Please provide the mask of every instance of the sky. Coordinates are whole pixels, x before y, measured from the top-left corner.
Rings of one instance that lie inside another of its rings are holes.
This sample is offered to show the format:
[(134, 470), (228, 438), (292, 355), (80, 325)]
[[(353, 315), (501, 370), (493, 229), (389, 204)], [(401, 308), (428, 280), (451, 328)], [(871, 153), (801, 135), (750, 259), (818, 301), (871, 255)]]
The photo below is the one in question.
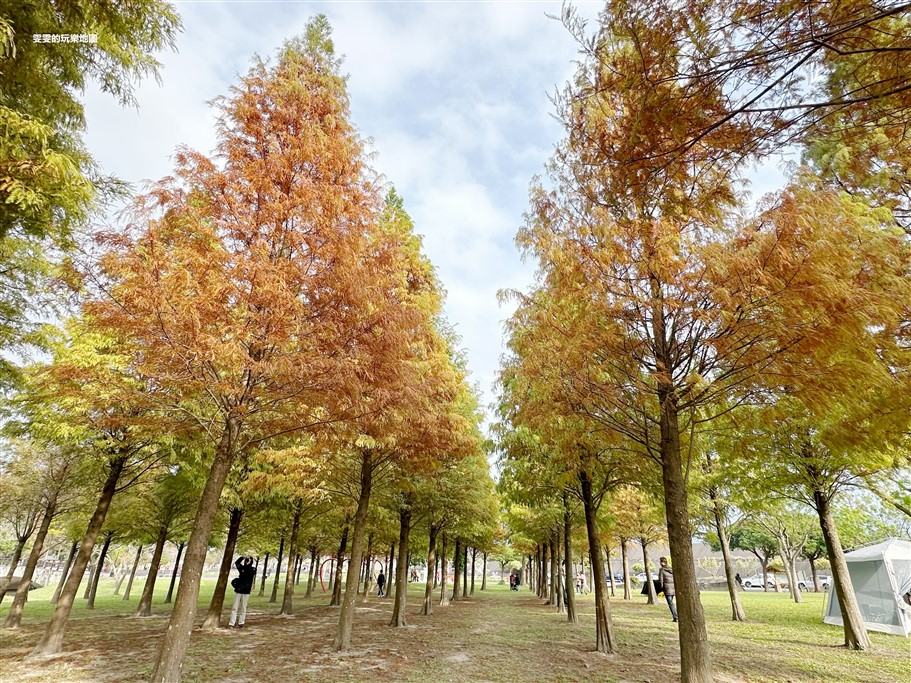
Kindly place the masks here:
[[(524, 264), (513, 241), (527, 207), (529, 183), (543, 168), (562, 133), (549, 97), (573, 75), (578, 54), (574, 40), (557, 19), (562, 4), (548, 1), (434, 2), (347, 2), (201, 0), (174, 2), (184, 24), (174, 52), (161, 52), (161, 84), (148, 79), (137, 90), (138, 108), (122, 108), (108, 95), (92, 88), (86, 93), (87, 145), (103, 169), (141, 188), (143, 183), (170, 174), (174, 149), (181, 144), (208, 153), (215, 146), (214, 116), (206, 101), (226, 93), (255, 56), (272, 56), (283, 41), (302, 32), (310, 17), (323, 12), (332, 24), (336, 53), (344, 56), (343, 71), (347, 73), (352, 119), (375, 153), (373, 164), (399, 192), (447, 292), (445, 315), (461, 336), (471, 374), (485, 407), (495, 400), (494, 384), (503, 348), (503, 322), (513, 310), (498, 303), (497, 292), (510, 288), (527, 289), (534, 279), (533, 263)], [(581, 15), (595, 21), (601, 2), (575, 2)]]

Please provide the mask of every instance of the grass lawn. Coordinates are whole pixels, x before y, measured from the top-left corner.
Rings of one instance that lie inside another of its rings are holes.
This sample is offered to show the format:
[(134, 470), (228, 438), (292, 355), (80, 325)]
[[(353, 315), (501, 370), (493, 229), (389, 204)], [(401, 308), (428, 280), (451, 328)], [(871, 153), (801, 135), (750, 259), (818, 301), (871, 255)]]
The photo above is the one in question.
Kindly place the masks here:
[[(436, 606), (430, 618), (417, 615), (423, 590), (413, 583), (409, 592), (408, 627), (401, 629), (390, 628), (391, 600), (372, 597), (356, 610), (352, 652), (333, 653), (331, 646), (339, 609), (327, 606), (327, 596), (307, 601), (296, 596), (294, 616), (278, 617), (278, 605), (268, 603), (268, 597), (251, 596), (246, 629), (194, 634), (182, 680), (201, 683), (253, 681), (411, 681), (424, 683), (475, 681), (609, 681), (661, 682), (679, 680), (677, 631), (664, 602), (649, 607), (639, 595), (634, 602), (612, 601), (614, 629), (622, 651), (613, 657), (594, 653), (593, 597), (580, 598), (580, 623), (572, 626), (524, 589), (517, 593), (497, 584), (467, 600), (443, 608)], [(731, 623), (727, 593), (705, 592), (703, 596), (717, 681), (889, 683), (911, 680), (911, 648), (905, 638), (872, 633), (873, 651), (857, 653), (840, 648), (841, 628), (821, 624), (823, 594), (807, 594), (802, 604), (793, 604), (785, 593), (742, 593), (749, 624)], [(121, 682), (147, 680), (166, 624), (169, 606), (161, 604), (169, 582), (159, 579), (151, 618), (132, 618), (141, 587), (136, 585), (130, 603), (111, 595), (111, 580), (101, 583), (95, 610), (89, 612), (80, 596), (73, 611), (62, 655), (22, 661), (51, 615), (50, 587), (32, 592), (20, 631), (0, 631), (0, 681)], [(200, 603), (204, 612), (215, 581), (204, 582)], [(0, 606), (0, 620), (6, 616), (11, 597)]]

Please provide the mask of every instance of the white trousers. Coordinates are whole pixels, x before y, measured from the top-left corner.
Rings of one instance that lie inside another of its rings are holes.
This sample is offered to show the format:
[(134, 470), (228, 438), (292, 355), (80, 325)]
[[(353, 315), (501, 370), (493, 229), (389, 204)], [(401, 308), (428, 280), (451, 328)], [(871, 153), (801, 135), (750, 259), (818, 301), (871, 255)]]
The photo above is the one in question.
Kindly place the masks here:
[(235, 593), (229, 625), (234, 627), (235, 623), (242, 625), (246, 622), (245, 621), (247, 606), (250, 595), (246, 594)]

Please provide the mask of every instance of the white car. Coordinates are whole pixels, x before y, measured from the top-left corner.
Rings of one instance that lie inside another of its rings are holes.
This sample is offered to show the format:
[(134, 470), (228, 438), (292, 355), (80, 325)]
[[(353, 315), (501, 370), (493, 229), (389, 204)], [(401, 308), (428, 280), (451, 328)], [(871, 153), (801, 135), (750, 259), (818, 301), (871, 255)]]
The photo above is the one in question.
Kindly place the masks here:
[[(743, 588), (748, 589), (756, 588), (761, 589), (763, 586), (763, 578), (761, 574), (757, 574), (750, 577), (748, 577), (742, 580), (742, 584)], [(767, 580), (768, 587), (774, 589), (775, 582), (771, 574), (769, 574)]]
[[(638, 574), (637, 573), (636, 578), (640, 584), (644, 583), (646, 579), (646, 573), (642, 572)], [(651, 575), (653, 580), (658, 580), (658, 574), (652, 573)]]
[[(831, 576), (827, 575), (819, 574), (817, 576), (818, 583), (820, 590), (827, 591), (831, 585)], [(798, 588), (802, 591), (807, 591), (813, 589), (813, 582), (811, 577), (807, 579), (798, 581)]]

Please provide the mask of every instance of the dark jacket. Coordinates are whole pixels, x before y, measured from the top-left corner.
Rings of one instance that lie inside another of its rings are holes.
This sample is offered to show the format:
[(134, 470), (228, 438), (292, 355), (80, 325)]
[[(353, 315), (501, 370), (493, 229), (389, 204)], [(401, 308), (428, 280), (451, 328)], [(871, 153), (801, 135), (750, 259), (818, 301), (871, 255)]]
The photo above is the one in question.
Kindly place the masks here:
[(378, 587), (382, 588), (385, 584), (386, 583), (386, 579), (385, 575), (381, 572), (377, 577), (376, 581), (378, 586)]
[(243, 565), (244, 558), (239, 558), (234, 564), (240, 574), (231, 582), (235, 592), (241, 594), (250, 594), (255, 580), (256, 570), (253, 565)]
[(658, 579), (663, 589), (664, 594), (668, 596), (675, 596), (675, 591), (673, 571), (671, 567), (666, 567), (662, 566), (659, 570)]

